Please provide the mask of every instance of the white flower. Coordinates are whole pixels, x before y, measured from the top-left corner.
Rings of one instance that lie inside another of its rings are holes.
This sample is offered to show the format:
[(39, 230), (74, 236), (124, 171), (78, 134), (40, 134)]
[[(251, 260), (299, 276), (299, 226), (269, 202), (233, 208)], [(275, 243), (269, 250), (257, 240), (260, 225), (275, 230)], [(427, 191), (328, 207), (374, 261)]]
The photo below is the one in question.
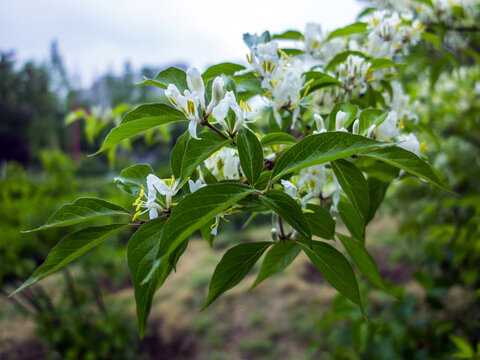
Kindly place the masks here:
[(291, 182), (287, 180), (283, 180), (282, 178), (281, 183), (282, 187), (283, 186), (285, 193), (291, 197), (296, 201), (297, 201), (298, 197), (298, 190), (296, 186)]
[(312, 56), (319, 57), (320, 55), (320, 50), (322, 42), (324, 38), (320, 23), (307, 23), (304, 36), (305, 47), (307, 52), (309, 52)]
[(324, 122), (322, 117), (318, 114), (314, 114), (314, 119), (316, 123), (317, 128), (318, 129), (313, 131), (313, 134), (319, 134), (325, 132), (326, 132), (326, 130), (324, 126)]
[(197, 68), (192, 68), (187, 71), (187, 84), (189, 89), (184, 91), (183, 96), (174, 84), (169, 84), (165, 92), (165, 94), (174, 107), (183, 112), (190, 121), (188, 129), (192, 138), (198, 139), (196, 129), (198, 124), (200, 124), (202, 120), (198, 114), (198, 106), (200, 105), (203, 111), (205, 108), (205, 93), (203, 80), (199, 71)]
[[(133, 222), (139, 216), (143, 214), (148, 211), (149, 213), (149, 218), (152, 219), (157, 218), (159, 211), (165, 210), (160, 205), (156, 203), (156, 190), (149, 187), (149, 191), (147, 197), (147, 201), (145, 202), (141, 200), (145, 196), (144, 192), (144, 188), (141, 184), (141, 191), (139, 196), (133, 204), (136, 208), (136, 212), (132, 220)], [(139, 209), (146, 208), (143, 212)]]
[(252, 119), (254, 113), (247, 102), (240, 101), (239, 105), (236, 100), (235, 95), (232, 91), (228, 91), (218, 105), (213, 109), (212, 114), (218, 123), (223, 127), (225, 131), (229, 131), (229, 127), (225, 120), (229, 109), (232, 109), (235, 114), (236, 120), (232, 132), (235, 133), (239, 130), (241, 126), (247, 126), (246, 124), (254, 121), (257, 119)]
[(166, 198), (166, 209), (170, 208), (172, 203), (171, 201), (173, 196), (178, 192), (177, 185), (178, 187), (178, 179), (175, 181), (173, 177), (170, 179), (160, 180), (157, 176), (153, 174), (148, 174), (147, 178), (148, 198), (154, 200), (156, 196), (156, 191), (165, 196)]
[[(177, 192), (178, 180), (170, 179), (162, 180), (153, 174), (149, 174), (146, 178), (148, 195), (146, 196), (147, 200), (145, 203), (142, 199), (145, 195), (143, 185), (141, 187), (142, 189), (139, 196), (133, 205), (137, 206), (133, 221), (139, 216), (148, 211), (150, 220), (158, 217), (159, 211), (164, 211), (165, 209), (156, 202), (157, 191), (166, 197), (166, 209), (170, 208), (172, 204), (171, 199)], [(139, 208), (146, 208), (143, 212)], [(165, 184), (169, 182), (169, 185)]]
[(339, 65), (339, 80), (342, 84), (344, 89), (351, 91), (358, 89), (359, 93), (364, 93), (367, 88), (367, 82), (366, 78), (367, 72), (370, 67), (370, 63), (366, 62), (364, 58), (356, 55), (349, 55), (346, 62)]
[(241, 178), (241, 174), (239, 170), (239, 162), (238, 151), (235, 149), (225, 147), (220, 150), (216, 152), (205, 161), (206, 167), (211, 171), (214, 176), (221, 176), (228, 180), (236, 180)]
[(205, 109), (205, 95), (204, 90), (205, 92), (204, 83), (201, 74), (197, 68), (191, 68), (187, 70), (186, 77), (188, 86), (193, 95), (197, 97), (203, 109)]
[(335, 127), (336, 131), (344, 132), (348, 132), (347, 131), (344, 127), (344, 120), (346, 116), (346, 113), (342, 111), (338, 111), (336, 115), (336, 123)]
[(356, 119), (353, 124), (352, 129), (352, 134), (358, 134), (359, 132), (359, 119)]
[(212, 114), (216, 121), (222, 126), (225, 131), (229, 131), (229, 127), (225, 120), (229, 109), (233, 107), (238, 107), (235, 96), (233, 91), (229, 91), (225, 94), (224, 98), (219, 101), (218, 105), (213, 108)]
[(391, 110), (388, 114), (386, 119), (379, 125), (378, 126), (376, 132), (376, 138), (380, 140), (391, 140), (395, 138), (397, 133), (397, 112)]
[(421, 153), (421, 145), (418, 140), (415, 134), (411, 133), (407, 135), (402, 135), (398, 136), (398, 140), (401, 142), (397, 146), (412, 152), (416, 154), (416, 155), (420, 155)]
[(272, 101), (275, 117), (277, 122), (281, 127), (281, 117), (278, 112), (282, 107), (288, 105), (292, 113), (292, 129), (293, 129), (300, 110), (298, 105), (300, 100), (300, 92), (303, 85), (301, 63), (295, 63), (297, 64), (285, 67), (279, 78), (274, 79), (272, 82), (272, 90), (271, 90), (273, 101)]
[(306, 200), (319, 196), (326, 182), (325, 165), (321, 164), (302, 169), (299, 176), (298, 183), (301, 190), (305, 189), (309, 192), (303, 199)]
[(338, 182), (338, 181), (334, 174), (333, 176), (334, 184), (334, 189), (332, 195), (332, 201), (333, 205), (330, 210), (333, 212), (338, 212), (338, 206), (340, 199), (340, 191), (342, 190), (340, 185)]
[(223, 96), (224, 92), (223, 87), (224, 89), (224, 79), (221, 77), (216, 77), (213, 82), (212, 87), (212, 93), (211, 100), (208, 106), (207, 110), (207, 114), (210, 114), (214, 108), (218, 105)]
[(208, 186), (204, 183), (203, 183), (201, 179), (197, 179), (195, 182), (190, 179), (188, 181), (190, 192), (192, 193), (203, 187)]
[(184, 90), (184, 95), (181, 95), (177, 87), (173, 84), (169, 84), (166, 90), (165, 89), (165, 94), (174, 107), (183, 112), (190, 121), (188, 129), (192, 138), (199, 139), (196, 134), (196, 130), (197, 124), (201, 122), (197, 109), (198, 107), (199, 101), (198, 97), (188, 90)]

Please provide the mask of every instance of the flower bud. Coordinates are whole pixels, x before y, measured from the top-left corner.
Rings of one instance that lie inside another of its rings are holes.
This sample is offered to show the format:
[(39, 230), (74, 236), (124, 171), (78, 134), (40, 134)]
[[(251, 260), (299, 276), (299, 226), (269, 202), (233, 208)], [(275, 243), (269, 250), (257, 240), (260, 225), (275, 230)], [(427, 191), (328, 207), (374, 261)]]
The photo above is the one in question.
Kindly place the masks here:
[(373, 125), (368, 129), (367, 137), (370, 138), (374, 138), (375, 136), (376, 127), (377, 126)]
[(346, 129), (344, 127), (344, 121), (346, 114), (346, 113), (342, 111), (338, 111), (336, 115), (336, 131), (346, 131)]
[(196, 96), (197, 96), (203, 109), (205, 108), (204, 89), (204, 83), (200, 73), (198, 69), (196, 68), (190, 68), (187, 72), (186, 76), (187, 80), (187, 84), (191, 92)]
[(358, 134), (359, 132), (359, 121), (360, 120), (356, 119), (353, 124), (352, 133), (354, 134)]
[(317, 133), (321, 133), (326, 131), (324, 125), (324, 121), (321, 115), (317, 114), (314, 114), (314, 119), (316, 123), (317, 129)]
[(224, 81), (222, 77), (216, 77), (212, 85), (212, 93), (211, 100), (208, 106), (207, 113), (211, 113), (214, 107), (216, 107), (221, 100), (224, 94)]

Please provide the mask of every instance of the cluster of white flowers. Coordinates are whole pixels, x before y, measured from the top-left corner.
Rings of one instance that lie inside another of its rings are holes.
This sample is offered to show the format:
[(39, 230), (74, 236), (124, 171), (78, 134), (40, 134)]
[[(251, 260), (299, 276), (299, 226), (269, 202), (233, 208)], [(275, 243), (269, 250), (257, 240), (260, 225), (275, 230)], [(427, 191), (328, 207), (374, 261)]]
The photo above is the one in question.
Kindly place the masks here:
[(224, 179), (229, 180), (236, 180), (240, 179), (242, 175), (240, 169), (240, 162), (237, 150), (232, 148), (225, 147), (220, 150), (216, 152), (204, 162), (208, 170), (215, 176), (220, 176)]
[(387, 58), (392, 59), (399, 51), (408, 52), (408, 47), (403, 45), (414, 45), (419, 41), (422, 28), (421, 22), (417, 20), (412, 20), (411, 14), (407, 13), (401, 14), (397, 12), (393, 12), (386, 10), (375, 11), (368, 19), (369, 29), (368, 41), (365, 46), (365, 53), (376, 58)]
[[(359, 133), (359, 119), (347, 118), (347, 112), (337, 111), (334, 117), (331, 113), (336, 104), (365, 96), (369, 91), (381, 94), (383, 106), (388, 113), (384, 121), (377, 125), (372, 125), (363, 134), (379, 140), (398, 142), (401, 147), (420, 155), (425, 149), (425, 144), (420, 144), (415, 134), (404, 132), (406, 121), (416, 121), (415, 109), (417, 105), (405, 92), (400, 83), (391, 80), (396, 70), (390, 66), (407, 54), (409, 47), (417, 43), (424, 28), (404, 0), (401, 11), (381, 10), (366, 15), (366, 25), (359, 25), (360, 32), (346, 36), (336, 36), (322, 30), (319, 24), (308, 23), (303, 37), (295, 41), (304, 51), (290, 56), (280, 48), (278, 41), (271, 40), (269, 35), (247, 35), (246, 42), (249, 48), (246, 68), (233, 74), (238, 77), (251, 73), (258, 78), (264, 92), (259, 96), (282, 129), (285, 120), (290, 120), (292, 129), (309, 128), (314, 135), (327, 132), (322, 114), (330, 113), (329, 119), (336, 122), (333, 131)], [(211, 100), (208, 106), (205, 101), (205, 84), (198, 69), (192, 67), (186, 74), (188, 87), (182, 94), (175, 85), (169, 84), (165, 93), (173, 106), (184, 113), (190, 121), (188, 129), (192, 138), (198, 139), (196, 126), (218, 124), (220, 128), (213, 129), (234, 142), (235, 136), (240, 129), (259, 119), (260, 109), (253, 111), (248, 103), (237, 99), (234, 91), (225, 91), (226, 77), (218, 76), (213, 80)], [(329, 165), (323, 164), (303, 169), (289, 180), (281, 180), (284, 191), (297, 201), (303, 210), (308, 212), (307, 203), (316, 199), (332, 199), (331, 211), (336, 211), (342, 190)], [(137, 216), (142, 213), (139, 209), (145, 208), (153, 218), (163, 211), (169, 211), (178, 183), (173, 179), (161, 180), (152, 174), (147, 179), (148, 192), (146, 201), (142, 201), (143, 191), (137, 202)], [(224, 147), (204, 161), (204, 165), (210, 174), (221, 180), (239, 180), (243, 178), (238, 151), (233, 147)], [(282, 144), (264, 148), (266, 164), (274, 160), (282, 148)], [(189, 180), (190, 191), (194, 192), (205, 186), (203, 175), (198, 168), (199, 178), (195, 181)], [(316, 78), (323, 77), (339, 82), (332, 86), (319, 86), (310, 91)], [(218, 216), (212, 227), (212, 234), (216, 234), (219, 221), (235, 211), (230, 209)], [(372, 59), (380, 61), (387, 60), (387, 65), (374, 67)], [(164, 203), (156, 198), (158, 192), (165, 197)], [(385, 80), (391, 84), (390, 89), (383, 85)], [(297, 119), (303, 119), (298, 127)], [(341, 52), (345, 57), (339, 58)]]
[(433, 7), (415, 0), (372, 0), (372, 5), (377, 8), (385, 9), (387, 8), (398, 12), (407, 13), (411, 13), (423, 23), (445, 22), (450, 23), (455, 17), (455, 10), (459, 8), (463, 9), (462, 14), (463, 20), (469, 22), (477, 18), (480, 14), (480, 8), (477, 0), (432, 0)]
[[(241, 126), (255, 120), (251, 120), (253, 113), (248, 105), (243, 102), (237, 103), (234, 93), (231, 90), (224, 94), (224, 79), (221, 77), (216, 77), (213, 82), (211, 100), (207, 108), (205, 105), (205, 86), (201, 74), (197, 68), (192, 68), (188, 70), (186, 75), (188, 87), (182, 95), (175, 84), (169, 84), (165, 92), (165, 94), (173, 106), (177, 109), (183, 112), (190, 121), (188, 129), (192, 138), (199, 139), (197, 135), (197, 125), (201, 125), (204, 120), (211, 114), (227, 133), (231, 133), (235, 134)], [(231, 130), (225, 120), (229, 109), (234, 110), (236, 117), (236, 122)]]
[(366, 62), (364, 58), (356, 55), (349, 55), (346, 62), (339, 65), (338, 70), (339, 73), (338, 78), (342, 84), (342, 88), (347, 92), (352, 92), (356, 89), (358, 89), (360, 94), (364, 94), (367, 89), (367, 72), (370, 66), (369, 62)]

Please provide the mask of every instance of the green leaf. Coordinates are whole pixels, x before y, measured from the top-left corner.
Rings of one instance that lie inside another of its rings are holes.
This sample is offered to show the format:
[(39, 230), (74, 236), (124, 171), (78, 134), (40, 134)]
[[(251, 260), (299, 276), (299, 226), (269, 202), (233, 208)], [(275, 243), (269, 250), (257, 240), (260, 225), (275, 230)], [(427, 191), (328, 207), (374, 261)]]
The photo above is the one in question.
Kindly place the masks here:
[(265, 170), (267, 171), (263, 171), (260, 175), (254, 186), (256, 187), (254, 188), (260, 189), (262, 190), (266, 188), (269, 182), (272, 172), (271, 170)]
[(237, 146), (239, 155), (240, 162), (243, 173), (251, 185), (255, 184), (262, 171), (263, 165), (263, 148), (257, 136), (251, 131), (242, 127), (236, 137)]
[(23, 231), (24, 233), (57, 227), (61, 227), (75, 224), (99, 218), (104, 216), (123, 215), (131, 216), (131, 213), (125, 209), (117, 205), (98, 198), (79, 198), (71, 204), (67, 204), (63, 206), (50, 216), (45, 225), (33, 230)]
[(291, 145), (297, 143), (297, 140), (291, 135), (286, 133), (274, 132), (273, 132), (262, 137), (260, 141), (262, 146), (265, 147), (280, 144), (284, 144)]
[(387, 292), (387, 289), (383, 280), (381, 277), (379, 270), (375, 261), (372, 256), (368, 253), (363, 244), (356, 240), (350, 237), (337, 233), (337, 236), (340, 240), (351, 258), (360, 271), (377, 287)]
[(245, 69), (245, 67), (241, 65), (229, 62), (225, 62), (216, 65), (210, 66), (202, 75), (202, 77), (205, 82), (220, 75), (233, 76), (235, 72), (240, 71)]
[(450, 339), (454, 342), (458, 350), (453, 356), (456, 358), (465, 359), (474, 359), (475, 354), (474, 350), (468, 341), (460, 337), (456, 336), (450, 335)]
[(304, 51), (299, 49), (293, 48), (282, 48), (281, 50), (288, 56), (294, 56), (299, 55), (304, 53)]
[(273, 35), (273, 39), (292, 40), (302, 40), (303, 38), (303, 36), (301, 32), (294, 30), (287, 30), (281, 34), (277, 34)]
[(265, 279), (277, 273), (282, 271), (292, 263), (299, 253), (301, 249), (299, 245), (294, 242), (287, 241), (283, 243), (283, 242), (273, 245), (266, 255), (264, 259), (259, 273), (252, 287), (253, 288)]
[(373, 125), (379, 126), (388, 116), (388, 112), (378, 109), (366, 109), (361, 112), (359, 118), (359, 134), (364, 135), (366, 134), (369, 128)]
[[(171, 155), (171, 164), (175, 164), (172, 168), (175, 172), (181, 175), (177, 175), (179, 179), (178, 188), (182, 187), (187, 182), (189, 177), (192, 173), (202, 162), (224, 146), (230, 143), (230, 141), (224, 139), (218, 134), (209, 131), (201, 133), (197, 136), (201, 139), (199, 140), (191, 138), (186, 142), (186, 145), (183, 144), (173, 151)], [(182, 146), (186, 146), (184, 150), (181, 149)], [(185, 138), (180, 141), (185, 142)]]
[(313, 211), (313, 213), (309, 212), (303, 213), (309, 225), (309, 227), (313, 235), (326, 239), (333, 239), (335, 231), (335, 222), (330, 214), (326, 209), (319, 205), (313, 204), (307, 204), (307, 209)]
[(112, 129), (107, 136), (102, 147), (94, 154), (97, 154), (130, 137), (157, 126), (178, 121), (186, 121), (187, 119), (183, 113), (167, 104), (161, 103), (157, 103), (153, 104), (149, 104), (141, 105), (126, 114), (120, 124)]
[(331, 40), (333, 38), (342, 36), (351, 35), (349, 34), (363, 33), (368, 31), (368, 24), (363, 22), (357, 22), (352, 24), (336, 30), (332, 31), (329, 36), (327, 40)]
[(358, 107), (349, 103), (337, 103), (329, 115), (328, 131), (335, 131), (336, 123), (336, 116), (339, 111), (342, 111), (346, 113), (344, 120), (344, 125), (343, 123), (344, 128), (348, 128), (355, 119), (357, 115), (358, 111)]
[(427, 162), (423, 160), (413, 153), (397, 146), (376, 150), (368, 153), (366, 156), (380, 160), (414, 175), (426, 180), (436, 186), (447, 191), (452, 192), (452, 191), (443, 185), (438, 177)]
[(155, 79), (144, 79), (146, 80), (138, 85), (153, 85), (165, 89), (167, 88), (170, 83), (176, 85), (180, 92), (183, 94), (184, 90), (189, 88), (186, 79), (186, 74), (183, 70), (173, 67), (169, 67), (158, 74)]
[(337, 86), (342, 84), (339, 81), (332, 77), (322, 72), (316, 71), (309, 71), (302, 74), (305, 78), (305, 84), (309, 84), (302, 89), (301, 93), (304, 94), (308, 86), (309, 92), (311, 92), (329, 86)]
[(387, 189), (389, 185), (389, 182), (384, 182), (374, 177), (369, 177), (367, 180), (369, 190), (370, 204), (368, 215), (365, 220), (365, 224), (368, 224), (375, 216), (376, 212), (383, 200)]
[(337, 250), (328, 244), (317, 241), (313, 241), (313, 250), (301, 243), (299, 243), (312, 262), (332, 286), (343, 295), (359, 306), (362, 312), (365, 316), (355, 275), (347, 259)]
[(210, 247), (212, 247), (213, 243), (214, 236), (211, 232), (213, 221), (206, 223), (205, 225), (200, 228), (200, 230), (202, 237), (206, 240)]
[(369, 71), (377, 70), (396, 66), (400, 66), (403, 64), (396, 63), (393, 61), (389, 59), (385, 58), (372, 58), (374, 59), (370, 59), (367, 61), (371, 64), (369, 68)]
[[(143, 337), (144, 332), (147, 320), (151, 307), (153, 296), (157, 289), (161, 279), (165, 280), (171, 270), (171, 267), (165, 266), (159, 266), (146, 283), (142, 282), (149, 274), (155, 261), (161, 235), (167, 218), (156, 218), (142, 225), (131, 238), (128, 244), (127, 251), (127, 259), (134, 287), (137, 312), (137, 317), (140, 337)], [(163, 265), (168, 265), (168, 262), (164, 262)]]
[(370, 139), (365, 137), (344, 132), (326, 132), (321, 134), (309, 135), (279, 155), (272, 173), (271, 184), (287, 173), (299, 170), (303, 168), (328, 162), (371, 150), (381, 147), (388, 146), (392, 146), (392, 143), (385, 143)]
[(259, 197), (262, 202), (276, 213), (303, 237), (310, 244), (312, 235), (306, 219), (298, 203), (283, 191), (281, 190), (270, 190), (264, 195), (260, 195)]
[(129, 228), (131, 224), (113, 224), (94, 227), (89, 227), (70, 234), (65, 237), (52, 249), (44, 263), (37, 268), (27, 281), (26, 281), (10, 295), (13, 295), (27, 287), (50, 275), (68, 264), (99, 244), (105, 239), (122, 230)]
[(352, 236), (357, 239), (364, 243), (365, 241), (365, 221), (361, 217), (352, 204), (348, 198), (341, 196), (340, 200), (338, 204), (338, 211), (341, 218), (347, 228)]
[(183, 158), (186, 153), (186, 148), (189, 141), (190, 137), (189, 131), (187, 131), (176, 139), (176, 143), (172, 150), (170, 158), (170, 162), (171, 172), (174, 177), (178, 179), (181, 175), (181, 173)]
[(138, 164), (129, 167), (123, 170), (122, 171), (119, 176), (114, 178), (114, 181), (118, 188), (119, 188), (123, 191), (136, 197), (138, 197), (141, 191), (141, 184), (145, 190), (147, 189), (146, 178), (149, 174), (156, 174), (149, 164)]
[(206, 301), (201, 310), (202, 311), (206, 308), (221, 295), (226, 291), (232, 288), (240, 282), (248, 273), (250, 271), (261, 256), (272, 243), (270, 242), (254, 242), (250, 243), (244, 243), (236, 246), (228, 250), (216, 267), (210, 283), (208, 296)]
[(363, 175), (362, 171), (352, 163), (344, 159), (341, 159), (331, 162), (332, 169), (339, 183), (346, 194), (359, 214), (365, 220), (368, 216), (370, 205), (369, 191), (367, 182)]
[(334, 58), (325, 66), (324, 71), (327, 72), (332, 69), (337, 65), (346, 61), (349, 55), (356, 55), (364, 58), (368, 57), (363, 53), (358, 51), (352, 51), (348, 50), (350, 51), (345, 51), (338, 54), (334, 56)]
[(170, 217), (165, 226), (161, 239), (159, 249), (157, 255), (157, 259), (170, 254), (186, 239), (195, 231), (199, 229), (210, 221), (216, 216), (220, 214), (239, 201), (256, 190), (242, 184), (230, 183), (218, 183), (201, 188), (195, 192), (186, 196), (173, 210)]

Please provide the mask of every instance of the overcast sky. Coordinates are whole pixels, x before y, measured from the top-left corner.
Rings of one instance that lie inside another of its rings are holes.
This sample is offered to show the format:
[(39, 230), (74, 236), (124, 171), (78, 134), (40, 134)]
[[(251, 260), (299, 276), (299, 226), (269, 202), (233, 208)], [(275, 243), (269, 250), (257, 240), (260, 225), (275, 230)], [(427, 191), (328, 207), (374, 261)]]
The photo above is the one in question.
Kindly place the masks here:
[(324, 29), (331, 29), (351, 23), (362, 9), (361, 4), (352, 0), (278, 0), (274, 1), (250, 0), (235, 1), (223, 0), (139, 0), (133, 1), (118, 0), (0, 0), (0, 51), (15, 50), (18, 60), (34, 59), (40, 61), (48, 58), (50, 41), (56, 39), (69, 72), (81, 75), (83, 85), (87, 85), (92, 79), (108, 70), (120, 71), (125, 61), (130, 60), (136, 69), (143, 65), (158, 66), (178, 61), (184, 62), (204, 69), (206, 65), (227, 60), (243, 62), (246, 49), (241, 38), (244, 32), (260, 33), (267, 29), (274, 33), (290, 29), (303, 30), (307, 22), (320, 22)]

